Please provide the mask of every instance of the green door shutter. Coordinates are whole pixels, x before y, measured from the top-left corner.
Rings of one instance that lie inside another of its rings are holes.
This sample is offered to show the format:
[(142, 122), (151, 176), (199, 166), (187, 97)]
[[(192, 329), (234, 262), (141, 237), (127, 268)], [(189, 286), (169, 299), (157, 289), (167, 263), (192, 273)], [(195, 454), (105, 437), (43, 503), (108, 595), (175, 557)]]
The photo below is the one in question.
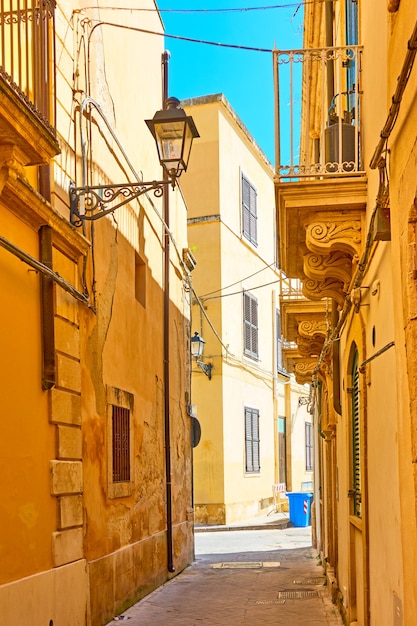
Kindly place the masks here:
[(353, 449), (352, 466), (353, 500), (353, 514), (358, 517), (361, 517), (361, 434), (360, 411), (360, 392), (359, 377), (358, 352), (356, 351), (353, 362), (352, 371), (352, 381), (353, 385), (352, 392), (352, 445)]

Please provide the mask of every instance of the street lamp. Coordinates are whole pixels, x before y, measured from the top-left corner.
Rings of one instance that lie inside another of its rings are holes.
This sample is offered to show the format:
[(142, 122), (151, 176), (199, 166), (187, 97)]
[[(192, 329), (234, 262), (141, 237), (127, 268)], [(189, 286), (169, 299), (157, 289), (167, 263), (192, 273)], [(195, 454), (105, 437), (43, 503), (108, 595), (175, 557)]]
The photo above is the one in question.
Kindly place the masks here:
[[(153, 119), (145, 121), (156, 142), (159, 160), (161, 164), (167, 173), (167, 180), (106, 185), (74, 187), (70, 185), (70, 222), (76, 226), (80, 226), (85, 221), (93, 221), (113, 212), (120, 207), (147, 192), (152, 191), (156, 197), (163, 196), (164, 188), (171, 184), (174, 189), (178, 178), (187, 168), (193, 139), (200, 137), (192, 117), (187, 115), (181, 107), (178, 99), (172, 97), (166, 100), (166, 108), (155, 113)], [(114, 206), (108, 207), (117, 199), (120, 201)]]
[(196, 364), (200, 367), (207, 377), (211, 380), (212, 376), (211, 372), (213, 367), (213, 363), (206, 363), (201, 360), (203, 354), (205, 341), (199, 334), (196, 330), (191, 340), (191, 355), (195, 358)]

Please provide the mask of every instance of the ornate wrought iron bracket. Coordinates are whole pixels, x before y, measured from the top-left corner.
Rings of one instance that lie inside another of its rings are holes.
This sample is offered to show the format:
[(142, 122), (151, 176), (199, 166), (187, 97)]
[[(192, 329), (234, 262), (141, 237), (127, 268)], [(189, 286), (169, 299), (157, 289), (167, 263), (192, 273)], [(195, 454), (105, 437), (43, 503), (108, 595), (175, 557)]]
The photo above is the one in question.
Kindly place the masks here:
[(212, 372), (213, 364), (211, 363), (204, 363), (203, 361), (197, 360), (196, 361), (197, 365), (201, 368), (205, 375), (211, 380), (212, 376)]
[[(171, 180), (165, 180), (163, 181), (157, 181), (108, 185), (76, 187), (70, 184), (69, 194), (70, 198), (70, 220), (72, 224), (78, 227), (82, 225), (84, 221), (93, 221), (98, 219), (113, 212), (119, 208), (151, 190), (156, 197), (162, 197), (164, 190), (168, 185), (175, 185), (175, 181)], [(108, 206), (116, 202), (113, 206)]]

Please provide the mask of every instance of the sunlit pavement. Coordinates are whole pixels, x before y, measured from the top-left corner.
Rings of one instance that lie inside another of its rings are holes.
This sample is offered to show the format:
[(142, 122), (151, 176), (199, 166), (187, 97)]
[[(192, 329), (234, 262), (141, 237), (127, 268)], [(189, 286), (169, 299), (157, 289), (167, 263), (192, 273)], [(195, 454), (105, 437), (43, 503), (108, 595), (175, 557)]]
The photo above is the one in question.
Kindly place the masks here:
[(112, 626), (128, 620), (129, 626), (159, 625), (192, 626), (202, 624), (210, 626), (240, 626), (275, 625), (342, 626), (342, 621), (324, 585), (325, 579), (315, 551), (311, 546), (311, 528), (270, 528), (266, 525), (264, 530), (251, 530), (249, 525), (245, 530), (230, 530), (226, 532), (196, 532), (195, 538), (196, 552), (195, 562), (182, 573), (149, 595), (111, 622)]

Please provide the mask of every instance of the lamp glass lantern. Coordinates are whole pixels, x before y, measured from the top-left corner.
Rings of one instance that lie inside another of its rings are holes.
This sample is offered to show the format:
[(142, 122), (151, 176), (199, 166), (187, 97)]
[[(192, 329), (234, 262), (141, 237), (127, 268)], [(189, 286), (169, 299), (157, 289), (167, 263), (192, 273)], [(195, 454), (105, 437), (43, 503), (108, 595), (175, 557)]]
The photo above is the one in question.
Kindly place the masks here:
[(166, 102), (166, 108), (157, 112), (154, 116), (152, 120), (146, 120), (146, 123), (156, 142), (158, 153), (159, 161), (172, 179), (178, 178), (182, 172), (187, 170), (193, 138), (200, 137), (192, 117), (186, 115), (185, 111), (179, 107), (180, 101), (176, 98), (169, 98)]
[(202, 356), (204, 349), (205, 340), (201, 337), (197, 331), (195, 331), (194, 335), (191, 340), (191, 355), (197, 359)]

